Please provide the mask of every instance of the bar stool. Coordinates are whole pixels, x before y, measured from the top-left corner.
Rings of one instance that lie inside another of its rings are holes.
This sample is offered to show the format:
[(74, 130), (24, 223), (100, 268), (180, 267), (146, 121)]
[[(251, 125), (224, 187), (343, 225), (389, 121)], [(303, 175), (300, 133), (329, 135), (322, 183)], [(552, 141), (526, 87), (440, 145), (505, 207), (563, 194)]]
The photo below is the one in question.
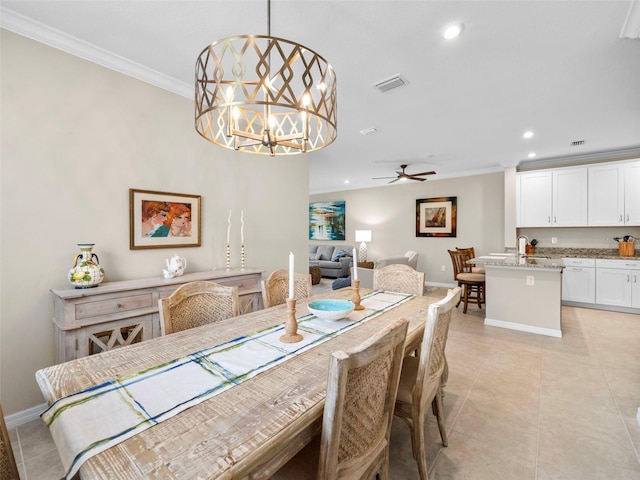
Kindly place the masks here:
[(467, 309), (469, 301), (475, 302), (480, 309), (485, 302), (485, 273), (473, 273), (471, 264), (467, 264), (467, 261), (474, 258), (468, 248), (462, 250), (448, 250), (453, 265), (454, 277), (459, 286), (463, 288), (463, 293), (456, 307), (464, 300), (464, 306), (463, 313), (467, 314)]

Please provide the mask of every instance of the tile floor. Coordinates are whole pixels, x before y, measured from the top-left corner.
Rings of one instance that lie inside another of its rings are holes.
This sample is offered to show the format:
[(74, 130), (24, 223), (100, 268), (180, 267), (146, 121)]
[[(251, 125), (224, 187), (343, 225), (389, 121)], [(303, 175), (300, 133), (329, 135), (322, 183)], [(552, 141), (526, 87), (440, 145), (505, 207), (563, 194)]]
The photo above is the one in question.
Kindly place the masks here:
[[(589, 480), (593, 479), (640, 480), (640, 427), (635, 419), (640, 402), (640, 316), (569, 307), (563, 307), (563, 338), (559, 339), (497, 328), (483, 326), (484, 312), (472, 306), (464, 316), (460, 308), (455, 312), (450, 328), (447, 352), (450, 368), (450, 376), (444, 401), (449, 444), (447, 448), (442, 447), (437, 427), (432, 418), (426, 425), (428, 463), (431, 480), (446, 479)], [(63, 472), (48, 432), (41, 421), (37, 420), (10, 430), (22, 480), (59, 479)], [(407, 425), (397, 420), (393, 423), (391, 449), (391, 479), (396, 480), (418, 479), (417, 468), (412, 458)]]

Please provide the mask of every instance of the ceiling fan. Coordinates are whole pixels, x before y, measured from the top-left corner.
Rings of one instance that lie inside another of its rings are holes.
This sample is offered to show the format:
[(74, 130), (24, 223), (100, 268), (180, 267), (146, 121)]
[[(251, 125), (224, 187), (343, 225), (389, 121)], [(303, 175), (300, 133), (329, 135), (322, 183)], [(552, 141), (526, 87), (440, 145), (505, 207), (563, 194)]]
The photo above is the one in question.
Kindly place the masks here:
[(394, 178), (393, 180), (387, 183), (393, 183), (399, 180), (408, 180), (425, 181), (427, 178), (420, 178), (425, 175), (432, 175), (437, 173), (434, 171), (430, 171), (412, 174), (405, 173), (405, 169), (409, 166), (407, 164), (401, 165), (402, 172), (397, 171), (395, 173), (398, 175), (395, 177), (375, 177), (371, 179), (383, 179)]

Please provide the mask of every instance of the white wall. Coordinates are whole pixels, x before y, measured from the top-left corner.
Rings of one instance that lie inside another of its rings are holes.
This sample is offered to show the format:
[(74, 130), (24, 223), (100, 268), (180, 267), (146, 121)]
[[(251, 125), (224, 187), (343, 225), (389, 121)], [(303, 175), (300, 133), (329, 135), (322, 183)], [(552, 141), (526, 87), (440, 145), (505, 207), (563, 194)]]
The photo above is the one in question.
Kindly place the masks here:
[[(240, 209), (244, 209), (247, 266), (269, 271), (286, 267), (290, 250), (300, 259), (299, 270), (306, 269), (308, 236), (308, 160), (307, 156), (277, 157), (247, 155), (223, 149), (205, 141), (194, 131), (192, 101), (122, 75), (6, 31), (1, 30), (1, 101), (2, 139), (0, 163), (0, 400), (6, 415), (21, 411), (44, 402), (33, 377), (36, 370), (54, 363), (53, 303), (50, 289), (68, 287), (67, 274), (81, 242), (94, 243), (108, 281), (160, 276), (165, 257), (178, 253), (189, 260), (188, 272), (224, 267), (228, 211), (232, 209), (232, 266), (239, 266)], [(202, 246), (198, 248), (129, 250), (129, 188), (202, 195)]]
[[(427, 284), (450, 285), (454, 284), (451, 261), (447, 250), (457, 247), (475, 247), (476, 254), (480, 255), (503, 250), (504, 230), (504, 181), (502, 172), (451, 179), (431, 180), (366, 189), (311, 195), (310, 201), (346, 200), (346, 239), (345, 244), (357, 246), (355, 240), (355, 229), (372, 229), (372, 241), (368, 246), (368, 260), (376, 260), (382, 257), (402, 254), (409, 249), (419, 252), (418, 270), (424, 271)], [(457, 238), (415, 237), (416, 199), (457, 196)], [(441, 271), (443, 265), (446, 271)]]

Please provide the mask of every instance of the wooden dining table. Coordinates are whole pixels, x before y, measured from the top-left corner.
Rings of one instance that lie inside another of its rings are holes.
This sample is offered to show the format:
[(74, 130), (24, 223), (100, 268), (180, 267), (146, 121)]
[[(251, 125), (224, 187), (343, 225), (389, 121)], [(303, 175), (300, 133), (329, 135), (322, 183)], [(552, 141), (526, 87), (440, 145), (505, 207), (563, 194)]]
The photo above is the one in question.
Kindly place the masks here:
[[(428, 306), (443, 296), (435, 292), (425, 296), (415, 297), (351, 329), (182, 412), (88, 459), (79, 470), (81, 479), (215, 479), (268, 478), (309, 442), (321, 429), (330, 353), (358, 345), (395, 319), (404, 318), (409, 321), (406, 352), (414, 351), (422, 339)], [(36, 380), (46, 400), (49, 404), (67, 395), (153, 366), (166, 361), (284, 322), (287, 317), (286, 305), (280, 305), (220, 322), (188, 330), (45, 368), (36, 372)], [(352, 289), (345, 288), (297, 301), (296, 309), (298, 318), (308, 313), (307, 302), (320, 298), (351, 299)], [(361, 289), (363, 298), (371, 290)]]

